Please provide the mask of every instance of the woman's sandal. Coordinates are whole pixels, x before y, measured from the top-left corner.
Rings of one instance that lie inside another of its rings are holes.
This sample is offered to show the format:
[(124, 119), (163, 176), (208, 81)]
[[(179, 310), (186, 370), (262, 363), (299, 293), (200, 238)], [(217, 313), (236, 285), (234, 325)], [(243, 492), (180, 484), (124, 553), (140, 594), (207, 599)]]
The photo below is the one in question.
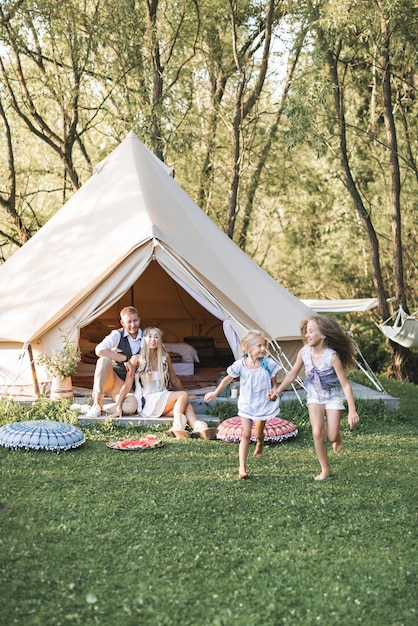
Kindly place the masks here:
[(193, 434), (199, 437), (204, 440), (216, 440), (217, 430), (217, 428), (206, 428), (206, 429), (192, 433)]
[(172, 430), (167, 432), (172, 436), (176, 438), (187, 439), (191, 437), (191, 433), (189, 431), (185, 430)]

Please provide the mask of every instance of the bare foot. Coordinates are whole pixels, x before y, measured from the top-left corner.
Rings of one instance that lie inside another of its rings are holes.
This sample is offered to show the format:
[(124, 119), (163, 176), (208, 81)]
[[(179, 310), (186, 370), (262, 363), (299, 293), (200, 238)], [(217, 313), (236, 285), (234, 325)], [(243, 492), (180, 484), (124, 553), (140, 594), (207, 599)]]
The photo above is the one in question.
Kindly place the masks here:
[(240, 467), (239, 470), (239, 479), (244, 479), (248, 478), (248, 476), (247, 471), (245, 467)]
[(118, 419), (122, 417), (123, 415), (122, 407), (118, 407), (117, 403), (112, 403), (108, 405), (106, 405), (103, 409), (104, 413), (105, 412), (106, 416), (112, 419)]
[(328, 470), (324, 471), (322, 471), (320, 475), (315, 476), (314, 480), (318, 481), (322, 481), (326, 479), (330, 476), (330, 471)]
[(336, 454), (340, 453), (343, 447), (342, 437), (340, 432), (337, 439), (333, 444), (333, 449)]
[(254, 458), (260, 458), (262, 455), (264, 446), (264, 442), (257, 441), (256, 448), (254, 454)]

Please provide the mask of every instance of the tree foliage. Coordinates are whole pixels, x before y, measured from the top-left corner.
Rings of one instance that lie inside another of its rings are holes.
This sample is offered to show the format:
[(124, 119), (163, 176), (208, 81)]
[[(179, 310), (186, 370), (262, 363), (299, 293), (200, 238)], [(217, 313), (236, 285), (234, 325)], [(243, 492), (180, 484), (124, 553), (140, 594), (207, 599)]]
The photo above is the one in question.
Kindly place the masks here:
[[(414, 204), (413, 188), (416, 183), (415, 158), (405, 118), (405, 94), (411, 95), (415, 90), (410, 69), (416, 66), (414, 48), (404, 43), (414, 44), (416, 29), (408, 27), (405, 18), (408, 10), (416, 18), (417, 11), (408, 0), (388, 3), (377, 1), (372, 3), (359, 2), (354, 4), (329, 2), (316, 3), (310, 29), (314, 54), (300, 70), (289, 112), (294, 142), (306, 141), (318, 150), (334, 168), (351, 200), (354, 209), (367, 237), (370, 274), (379, 303), (380, 315), (386, 319), (389, 315), (388, 294), (393, 295), (397, 303), (407, 309), (409, 296), (406, 291), (402, 237), (401, 205), (406, 215)], [(409, 373), (408, 354), (395, 344), (393, 350), (399, 364), (399, 374)], [(391, 281), (384, 280), (390, 264), (393, 268)], [(391, 241), (391, 254), (386, 253)], [(399, 56), (399, 47), (403, 48), (403, 54)]]
[[(175, 2), (164, 0), (5, 0), (0, 9), (0, 254), (3, 261), (27, 240), (91, 176), (92, 166), (105, 156), (132, 130), (161, 158), (174, 167), (178, 181), (213, 220), (267, 271), (300, 297), (348, 297), (377, 295), (380, 319), (390, 316), (389, 296), (409, 310), (416, 308), (417, 189), (417, 7), (413, 0), (261, 0), (179, 0)], [(394, 347), (398, 375), (408, 376), (408, 355)]]

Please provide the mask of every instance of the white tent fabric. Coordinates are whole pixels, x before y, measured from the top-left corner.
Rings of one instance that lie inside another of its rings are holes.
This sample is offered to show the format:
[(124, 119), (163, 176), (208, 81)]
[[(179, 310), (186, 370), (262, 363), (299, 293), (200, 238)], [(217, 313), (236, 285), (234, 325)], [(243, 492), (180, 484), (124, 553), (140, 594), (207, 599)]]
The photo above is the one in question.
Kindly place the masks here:
[[(233, 243), (192, 200), (170, 175), (170, 168), (159, 161), (131, 131), (127, 137), (96, 169), (95, 173), (67, 203), (19, 250), (0, 269), (0, 384), (32, 384), (32, 374), (27, 363), (16, 375), (16, 363), (24, 345), (30, 344), (35, 357), (41, 353), (61, 348), (62, 332), (77, 342), (82, 328), (116, 305), (151, 264), (157, 263), (194, 298), (198, 300), (222, 322), (231, 347), (237, 356), (238, 340), (247, 328), (258, 328), (270, 339), (276, 339), (282, 346), (300, 339), (300, 322), (313, 311), (276, 282)], [(142, 293), (141, 301), (151, 297), (151, 293)]]
[(377, 298), (366, 298), (362, 299), (348, 299), (324, 300), (302, 299), (301, 301), (318, 313), (329, 313), (333, 314), (355, 312), (362, 312), (370, 310), (378, 306), (378, 302)]

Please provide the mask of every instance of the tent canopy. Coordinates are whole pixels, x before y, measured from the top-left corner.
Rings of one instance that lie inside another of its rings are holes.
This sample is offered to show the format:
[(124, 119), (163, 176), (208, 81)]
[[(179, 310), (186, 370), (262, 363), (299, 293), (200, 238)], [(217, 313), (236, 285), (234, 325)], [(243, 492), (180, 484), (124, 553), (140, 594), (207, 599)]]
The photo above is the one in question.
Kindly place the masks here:
[(364, 298), (362, 299), (348, 299), (326, 300), (308, 300), (304, 299), (301, 301), (318, 313), (330, 313), (332, 314), (356, 312), (362, 312), (370, 310), (378, 306), (378, 302), (377, 298)]
[[(300, 339), (300, 322), (313, 311), (276, 282), (230, 240), (192, 200), (170, 175), (170, 169), (160, 161), (131, 133), (96, 169), (95, 173), (53, 217), (19, 250), (0, 269), (0, 380), (14, 375), (12, 352), (30, 343), (35, 355), (61, 348), (61, 332), (78, 342), (80, 330), (99, 318), (110, 319), (117, 325), (120, 307), (134, 303), (139, 309), (143, 320), (161, 324), (170, 319), (171, 331), (180, 318), (191, 330), (209, 333), (214, 320), (220, 320), (235, 355), (238, 340), (247, 328), (258, 328), (270, 339), (277, 339), (283, 348)], [(164, 285), (161, 278), (164, 273), (172, 280)], [(199, 304), (199, 311), (191, 308), (191, 300)], [(26, 369), (26, 385), (30, 377)]]

